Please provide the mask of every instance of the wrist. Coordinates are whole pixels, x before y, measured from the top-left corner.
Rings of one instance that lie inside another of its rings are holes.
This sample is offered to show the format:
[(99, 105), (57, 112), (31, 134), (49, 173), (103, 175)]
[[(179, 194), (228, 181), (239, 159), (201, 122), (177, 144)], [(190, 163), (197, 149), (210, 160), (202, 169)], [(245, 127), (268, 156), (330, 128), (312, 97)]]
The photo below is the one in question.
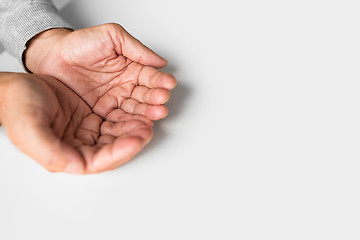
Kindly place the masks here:
[(26, 49), (23, 55), (23, 62), (26, 69), (31, 72), (36, 73), (41, 73), (41, 67), (48, 57), (52, 54), (56, 53), (57, 49), (56, 48), (58, 42), (64, 37), (73, 31), (69, 29), (59, 28), (54, 29), (50, 29), (38, 34), (28, 41)]

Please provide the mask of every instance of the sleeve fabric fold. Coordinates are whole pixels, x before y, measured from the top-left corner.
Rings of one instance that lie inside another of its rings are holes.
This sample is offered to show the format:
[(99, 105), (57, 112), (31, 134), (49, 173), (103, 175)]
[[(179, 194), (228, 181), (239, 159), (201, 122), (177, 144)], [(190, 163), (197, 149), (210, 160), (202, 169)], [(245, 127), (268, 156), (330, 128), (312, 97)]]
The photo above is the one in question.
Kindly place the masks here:
[(32, 38), (43, 31), (54, 28), (68, 28), (72, 29), (71, 25), (61, 18), (56, 8), (50, 0), (0, 0), (0, 41), (7, 51), (21, 61), (23, 53), (26, 48), (26, 43)]

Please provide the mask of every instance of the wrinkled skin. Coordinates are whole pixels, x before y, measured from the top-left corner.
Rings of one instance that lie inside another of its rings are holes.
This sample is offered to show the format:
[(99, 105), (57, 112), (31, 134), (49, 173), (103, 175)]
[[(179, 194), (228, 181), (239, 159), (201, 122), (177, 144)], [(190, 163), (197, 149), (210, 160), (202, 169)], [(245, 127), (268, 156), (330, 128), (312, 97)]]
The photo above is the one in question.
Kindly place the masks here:
[[(50, 171), (62, 171), (76, 173), (93, 173), (113, 169), (128, 161), (148, 143), (152, 135), (152, 121), (167, 117), (168, 111), (164, 105), (170, 97), (170, 90), (176, 86), (176, 79), (171, 75), (158, 70), (166, 65), (167, 61), (143, 45), (128, 33), (120, 25), (112, 23), (73, 31), (66, 29), (51, 29), (40, 34), (30, 41), (24, 55), (25, 64), (29, 71), (42, 76), (31, 76), (31, 81), (18, 81), (18, 89), (24, 88), (29, 98), (33, 97), (37, 102), (28, 102), (32, 107), (26, 111), (17, 113), (11, 110), (14, 116), (7, 119), (14, 119), (22, 125), (25, 121), (17, 119), (25, 112), (35, 128), (26, 127), (25, 135), (11, 124), (4, 124), (10, 137), (18, 147), (41, 164)], [(52, 76), (64, 84), (70, 89), (59, 83), (54, 79), (43, 75)], [(29, 139), (38, 139), (33, 141), (28, 145)], [(21, 100), (26, 102), (25, 94)]]
[(168, 114), (166, 107), (162, 105), (170, 98), (169, 90), (175, 87), (176, 81), (172, 75), (162, 72), (157, 69), (165, 66), (168, 62), (159, 56), (136, 40), (119, 25), (115, 24), (105, 24), (99, 26), (73, 31), (61, 29), (55, 29), (44, 32), (31, 41), (25, 55), (25, 62), (28, 69), (34, 73), (50, 75), (60, 80), (75, 92), (90, 106), (92, 110), (100, 116), (105, 117), (114, 109), (121, 109), (128, 113), (142, 115), (152, 120), (159, 120)]
[(0, 73), (1, 96), (1, 107), (0, 111), (1, 121), (9, 137), (18, 148), (38, 162), (48, 170), (55, 172), (66, 172), (80, 174), (95, 173), (113, 169), (127, 162), (149, 142), (152, 136), (152, 121), (142, 115), (128, 113), (120, 109), (112, 109), (103, 117), (93, 111), (84, 100), (63, 84), (52, 77), (42, 75), (5, 73)]

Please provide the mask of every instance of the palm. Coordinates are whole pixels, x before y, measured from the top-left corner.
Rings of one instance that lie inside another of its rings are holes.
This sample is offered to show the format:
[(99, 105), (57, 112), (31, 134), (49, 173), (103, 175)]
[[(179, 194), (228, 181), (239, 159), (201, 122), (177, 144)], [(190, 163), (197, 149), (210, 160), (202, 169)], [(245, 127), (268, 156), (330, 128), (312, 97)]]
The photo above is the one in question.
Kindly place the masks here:
[(53, 76), (59, 79), (77, 93), (90, 107), (94, 112), (104, 118), (115, 109), (121, 109), (126, 112), (132, 114), (141, 114), (153, 120), (157, 120), (167, 115), (167, 109), (160, 104), (164, 104), (169, 98), (169, 89), (173, 88), (175, 84), (175, 80), (171, 75), (161, 72), (153, 66), (158, 67), (164, 66), (167, 62), (162, 59), (133, 39), (125, 40), (130, 37), (125, 31), (117, 25), (111, 24), (80, 30), (71, 33), (62, 39), (62, 40), (57, 46), (58, 51), (52, 51), (54, 52), (44, 64), (41, 73), (45, 73)]
[[(19, 81), (21, 86), (14, 87), (12, 91), (17, 91), (16, 98), (26, 99), (26, 104), (19, 104), (19, 100), (8, 101), (16, 103), (14, 112), (19, 115), (10, 117), (27, 123), (23, 126), (37, 126), (41, 134), (25, 134), (34, 130), (30, 128), (20, 131), (18, 129), (9, 127), (7, 131), (11, 139), (18, 139), (15, 143), (22, 150), (52, 171), (63, 171), (65, 163), (64, 159), (81, 162), (85, 168), (84, 173), (93, 173), (115, 168), (129, 160), (142, 149), (152, 136), (152, 121), (140, 115), (129, 114), (120, 109), (111, 110), (105, 119), (94, 113), (84, 101), (68, 88), (53, 78), (32, 76), (30, 81)], [(34, 139), (31, 143), (24, 139)], [(41, 138), (42, 134), (46, 132), (46, 137)], [(44, 152), (38, 151), (41, 146)], [(25, 141), (19, 141), (22, 137)], [(19, 95), (19, 88), (22, 93)]]

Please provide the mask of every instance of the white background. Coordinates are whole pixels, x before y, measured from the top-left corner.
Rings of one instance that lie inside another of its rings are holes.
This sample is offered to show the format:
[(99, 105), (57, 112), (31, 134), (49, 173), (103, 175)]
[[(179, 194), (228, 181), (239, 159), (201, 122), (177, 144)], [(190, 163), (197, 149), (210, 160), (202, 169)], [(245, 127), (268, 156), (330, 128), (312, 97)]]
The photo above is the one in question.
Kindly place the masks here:
[[(114, 0), (73, 0), (60, 2), (62, 16), (78, 28), (113, 22), (121, 23), (131, 34), (169, 60), (169, 66), (164, 70), (177, 76), (178, 84), (169, 103), (170, 116), (155, 125), (155, 137), (149, 146), (131, 162), (112, 172), (86, 176), (47, 173), (42, 167), (15, 149), (2, 130), (0, 134), (0, 239), (8, 240), (19, 239), (56, 240), (71, 239), (115, 239), (250, 239), (343, 239), (360, 239), (360, 163), (360, 93), (360, 33), (359, 1), (323, 1), (315, 0), (287, 1), (183, 0), (179, 1), (151, 0), (118, 1)], [(0, 56), (0, 71), (22, 71), (21, 65), (4, 51)]]

